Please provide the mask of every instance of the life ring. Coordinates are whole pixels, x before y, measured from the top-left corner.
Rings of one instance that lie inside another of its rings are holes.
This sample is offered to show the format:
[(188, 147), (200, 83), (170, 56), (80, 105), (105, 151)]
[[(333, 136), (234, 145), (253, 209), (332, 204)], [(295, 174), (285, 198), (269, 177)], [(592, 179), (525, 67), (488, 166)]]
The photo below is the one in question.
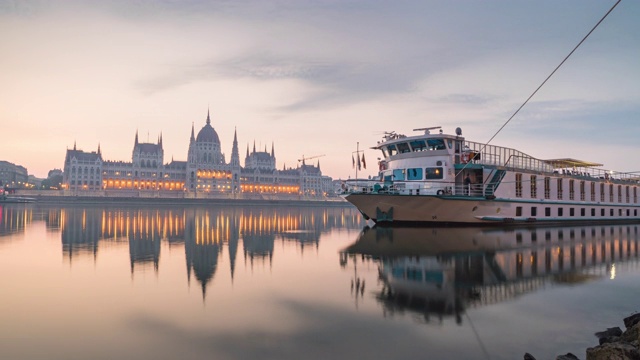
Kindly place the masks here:
[(466, 163), (469, 161), (470, 157), (470, 153), (462, 153), (461, 156), (461, 162)]
[(440, 189), (441, 190), (437, 190), (437, 195), (444, 195), (444, 190)]

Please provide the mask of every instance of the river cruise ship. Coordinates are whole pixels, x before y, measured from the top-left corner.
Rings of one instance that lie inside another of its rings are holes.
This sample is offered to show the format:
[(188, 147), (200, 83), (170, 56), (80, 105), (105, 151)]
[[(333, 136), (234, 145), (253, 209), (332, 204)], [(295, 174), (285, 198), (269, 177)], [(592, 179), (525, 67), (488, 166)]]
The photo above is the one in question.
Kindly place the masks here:
[(639, 179), (637, 175), (603, 169), (601, 164), (568, 158), (544, 160), (535, 158), (515, 149), (469, 141), (464, 138), (460, 128), (456, 129), (455, 135), (445, 134), (440, 127), (414, 129), (422, 134), (415, 136), (408, 136), (388, 132), (374, 148), (383, 154), (379, 164), (379, 177), (374, 180), (347, 184), (349, 195), (345, 198), (358, 208), (364, 217), (378, 223), (389, 223), (432, 225), (441, 224), (514, 224), (588, 222), (632, 222), (640, 220), (638, 198)]

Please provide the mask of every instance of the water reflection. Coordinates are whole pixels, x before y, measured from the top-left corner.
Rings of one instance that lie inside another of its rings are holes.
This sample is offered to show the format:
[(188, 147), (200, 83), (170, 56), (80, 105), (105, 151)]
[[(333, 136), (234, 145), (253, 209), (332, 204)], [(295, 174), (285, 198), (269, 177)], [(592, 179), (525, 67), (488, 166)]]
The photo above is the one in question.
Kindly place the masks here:
[(321, 234), (336, 228), (361, 228), (365, 224), (358, 212), (349, 207), (250, 207), (66, 207), (41, 207), (30, 205), (0, 206), (0, 236), (22, 232), (34, 221), (45, 221), (48, 229), (60, 231), (63, 255), (71, 264), (78, 257), (92, 256), (95, 260), (101, 248), (121, 245), (129, 247), (131, 274), (148, 269), (158, 270), (161, 257), (161, 243), (176, 247), (184, 247), (187, 269), (187, 278), (190, 283), (193, 275), (202, 288), (203, 297), (206, 293), (206, 288), (214, 276), (222, 256), (227, 256), (232, 280), (234, 276), (238, 251), (242, 242), (243, 257), (251, 264), (268, 264), (272, 262), (276, 241), (295, 242), (302, 250), (310, 245), (317, 247)]
[(456, 322), (461, 323), (465, 309), (506, 301), (527, 293), (536, 291), (550, 284), (566, 284), (575, 285), (603, 277), (614, 279), (617, 271), (630, 267), (638, 268), (638, 225), (615, 225), (611, 226), (595, 226), (517, 229), (457, 228), (365, 228), (355, 243), (348, 247), (341, 255), (341, 266), (346, 267), (371, 262), (378, 266), (379, 277), (383, 285), (375, 294), (385, 316), (408, 312), (421, 317), (422, 321), (429, 322), (435, 317), (440, 321), (447, 316), (455, 317)]

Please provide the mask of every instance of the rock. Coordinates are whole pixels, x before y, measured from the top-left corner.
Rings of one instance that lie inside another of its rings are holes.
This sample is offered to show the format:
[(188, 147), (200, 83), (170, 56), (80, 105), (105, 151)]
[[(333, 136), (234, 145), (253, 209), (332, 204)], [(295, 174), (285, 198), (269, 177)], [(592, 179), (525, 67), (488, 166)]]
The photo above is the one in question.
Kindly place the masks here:
[(637, 344), (640, 340), (640, 322), (638, 322), (630, 328), (629, 328), (624, 332), (620, 338), (620, 340), (628, 343), (632, 343), (635, 341)]
[(529, 353), (525, 353), (524, 358), (524, 360), (536, 360), (535, 357), (534, 357), (530, 354)]
[(626, 343), (606, 343), (586, 350), (586, 360), (640, 360), (640, 351), (635, 347)]
[(579, 358), (573, 354), (572, 353), (568, 353), (564, 355), (560, 355), (556, 357), (556, 360), (579, 360)]
[(614, 327), (610, 328), (607, 328), (607, 330), (595, 333), (595, 336), (600, 339), (604, 337), (617, 337), (621, 336), (623, 332), (622, 331), (619, 327)]
[(640, 313), (637, 313), (635, 314), (623, 319), (625, 326), (628, 329), (632, 327), (639, 322), (640, 322)]
[(599, 345), (601, 345), (607, 343), (614, 343), (620, 341), (621, 338), (618, 336), (605, 336), (599, 338)]

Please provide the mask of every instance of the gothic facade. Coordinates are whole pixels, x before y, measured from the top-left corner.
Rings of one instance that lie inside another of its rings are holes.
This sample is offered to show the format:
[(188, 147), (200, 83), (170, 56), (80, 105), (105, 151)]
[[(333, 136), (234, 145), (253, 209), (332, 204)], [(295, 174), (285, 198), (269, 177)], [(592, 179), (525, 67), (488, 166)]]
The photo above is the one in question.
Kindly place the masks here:
[(76, 193), (86, 191), (103, 191), (107, 193), (139, 191), (152, 191), (162, 194), (176, 193), (233, 194), (244, 193), (293, 194), (321, 196), (331, 190), (331, 178), (322, 175), (319, 163), (315, 166), (303, 163), (295, 168), (276, 170), (275, 144), (271, 144), (271, 151), (256, 151), (255, 142), (251, 153), (248, 144), (243, 168), (240, 161), (237, 136), (237, 130), (234, 134), (230, 158), (227, 162), (218, 133), (213, 127), (208, 112), (205, 124), (196, 135), (194, 124), (192, 126), (187, 157), (187, 161), (176, 161), (164, 162), (164, 155), (162, 133), (158, 138), (156, 143), (141, 143), (136, 132), (133, 148), (131, 162), (103, 160), (99, 145), (97, 151), (87, 152), (77, 149), (75, 144), (72, 150), (67, 150), (65, 158), (63, 188)]

